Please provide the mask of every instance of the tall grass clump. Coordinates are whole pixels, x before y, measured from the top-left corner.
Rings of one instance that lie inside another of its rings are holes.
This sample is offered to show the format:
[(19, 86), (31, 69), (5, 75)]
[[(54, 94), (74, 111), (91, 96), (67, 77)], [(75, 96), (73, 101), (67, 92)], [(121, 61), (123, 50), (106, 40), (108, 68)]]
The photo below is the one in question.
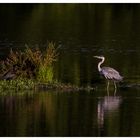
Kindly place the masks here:
[(52, 83), (53, 81), (53, 76), (54, 78), (53, 72), (53, 68), (54, 67), (50, 66), (45, 67), (47, 66), (41, 66), (39, 69), (38, 74), (38, 78), (37, 76), (38, 81), (45, 82), (47, 82)]
[(58, 56), (57, 49), (54, 43), (50, 42), (51, 43), (48, 43), (46, 50), (42, 52), (39, 48), (32, 49), (27, 46), (26, 47), (25, 51), (21, 52), (22, 51), (14, 51), (11, 49), (10, 53), (6, 60), (2, 61), (1, 64), (0, 70), (1, 74), (1, 79), (22, 79), (35, 79), (41, 82), (52, 82), (54, 77), (53, 76), (53, 61), (54, 63), (57, 59), (57, 54)]
[(43, 56), (39, 67), (37, 79), (40, 81), (47, 82), (51, 82), (49, 83), (53, 82), (53, 75), (54, 77), (53, 72), (54, 74), (53, 69), (53, 62), (56, 61), (57, 55), (58, 55), (55, 47), (55, 44), (51, 43), (49, 43), (48, 47)]

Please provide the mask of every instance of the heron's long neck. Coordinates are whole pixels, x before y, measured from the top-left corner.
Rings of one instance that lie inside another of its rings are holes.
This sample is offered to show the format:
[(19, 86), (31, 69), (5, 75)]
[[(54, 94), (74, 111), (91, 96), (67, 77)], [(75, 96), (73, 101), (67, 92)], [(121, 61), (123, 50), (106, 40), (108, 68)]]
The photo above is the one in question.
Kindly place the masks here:
[(105, 61), (104, 57), (98, 64), (98, 70), (101, 71), (101, 64), (104, 63), (104, 59)]

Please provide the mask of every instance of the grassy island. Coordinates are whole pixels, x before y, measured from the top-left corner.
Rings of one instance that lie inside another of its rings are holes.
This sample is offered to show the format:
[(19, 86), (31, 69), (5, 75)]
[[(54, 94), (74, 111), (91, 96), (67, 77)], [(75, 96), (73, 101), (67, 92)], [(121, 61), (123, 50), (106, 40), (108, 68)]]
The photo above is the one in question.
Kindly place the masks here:
[(47, 46), (45, 51), (42, 52), (39, 48), (36, 48), (32, 49), (27, 46), (25, 50), (23, 52), (19, 51), (14, 51), (11, 49), (10, 53), (6, 59), (2, 61), (1, 60), (0, 71), (1, 75), (0, 76), (0, 90), (20, 90), (39, 89), (50, 89), (69, 90), (93, 90), (93, 88), (89, 87), (84, 88), (82, 87), (75, 86), (70, 84), (66, 84), (55, 82), (57, 81), (54, 77), (54, 72), (53, 65), (56, 60), (57, 62), (58, 56), (58, 49), (55, 45), (54, 43), (50, 42)]

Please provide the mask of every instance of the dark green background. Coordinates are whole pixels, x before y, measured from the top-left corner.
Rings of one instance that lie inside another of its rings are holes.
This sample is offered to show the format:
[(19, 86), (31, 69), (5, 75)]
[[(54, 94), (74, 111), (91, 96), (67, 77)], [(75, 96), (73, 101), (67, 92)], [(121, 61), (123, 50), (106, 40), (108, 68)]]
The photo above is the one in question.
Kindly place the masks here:
[(66, 93), (55, 91), (44, 92), (40, 91), (32, 93), (31, 91), (26, 93), (18, 92), (0, 93), (0, 136), (140, 136), (140, 89), (118, 89), (115, 97), (113, 94), (113, 86), (111, 87), (110, 96), (107, 98), (105, 80), (100, 77), (97, 68), (98, 60), (92, 57), (95, 55), (104, 55), (106, 58), (105, 65), (110, 66), (118, 70), (124, 78), (124, 83), (133, 84), (138, 84), (140, 80), (140, 66), (139, 62), (140, 58), (140, 4), (0, 4), (0, 56), (2, 60), (7, 56), (11, 48), (21, 50), (27, 45), (31, 47), (39, 47), (44, 50), (48, 41), (52, 41), (56, 43), (56, 46), (59, 46), (59, 55), (58, 60), (55, 64), (54, 69), (56, 79), (61, 82), (85, 86), (89, 85), (97, 88), (96, 91), (88, 92), (72, 92)]

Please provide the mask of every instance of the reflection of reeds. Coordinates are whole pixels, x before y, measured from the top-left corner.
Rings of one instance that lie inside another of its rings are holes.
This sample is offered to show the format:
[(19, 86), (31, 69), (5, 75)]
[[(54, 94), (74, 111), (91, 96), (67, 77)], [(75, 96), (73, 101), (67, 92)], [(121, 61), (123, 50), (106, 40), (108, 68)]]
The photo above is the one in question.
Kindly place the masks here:
[(32, 78), (41, 81), (52, 82), (53, 78), (53, 67), (52, 65), (55, 60), (56, 62), (57, 54), (57, 50), (54, 43), (50, 42), (49, 44), (48, 42), (47, 48), (44, 53), (41, 52), (39, 48), (32, 49), (28, 47), (26, 48), (24, 52), (18, 51), (14, 51), (11, 49), (10, 53), (7, 59), (1, 63), (1, 71), (2, 75), (5, 75), (5, 78), (7, 73), (14, 73), (15, 75), (13, 79), (18, 78)]

